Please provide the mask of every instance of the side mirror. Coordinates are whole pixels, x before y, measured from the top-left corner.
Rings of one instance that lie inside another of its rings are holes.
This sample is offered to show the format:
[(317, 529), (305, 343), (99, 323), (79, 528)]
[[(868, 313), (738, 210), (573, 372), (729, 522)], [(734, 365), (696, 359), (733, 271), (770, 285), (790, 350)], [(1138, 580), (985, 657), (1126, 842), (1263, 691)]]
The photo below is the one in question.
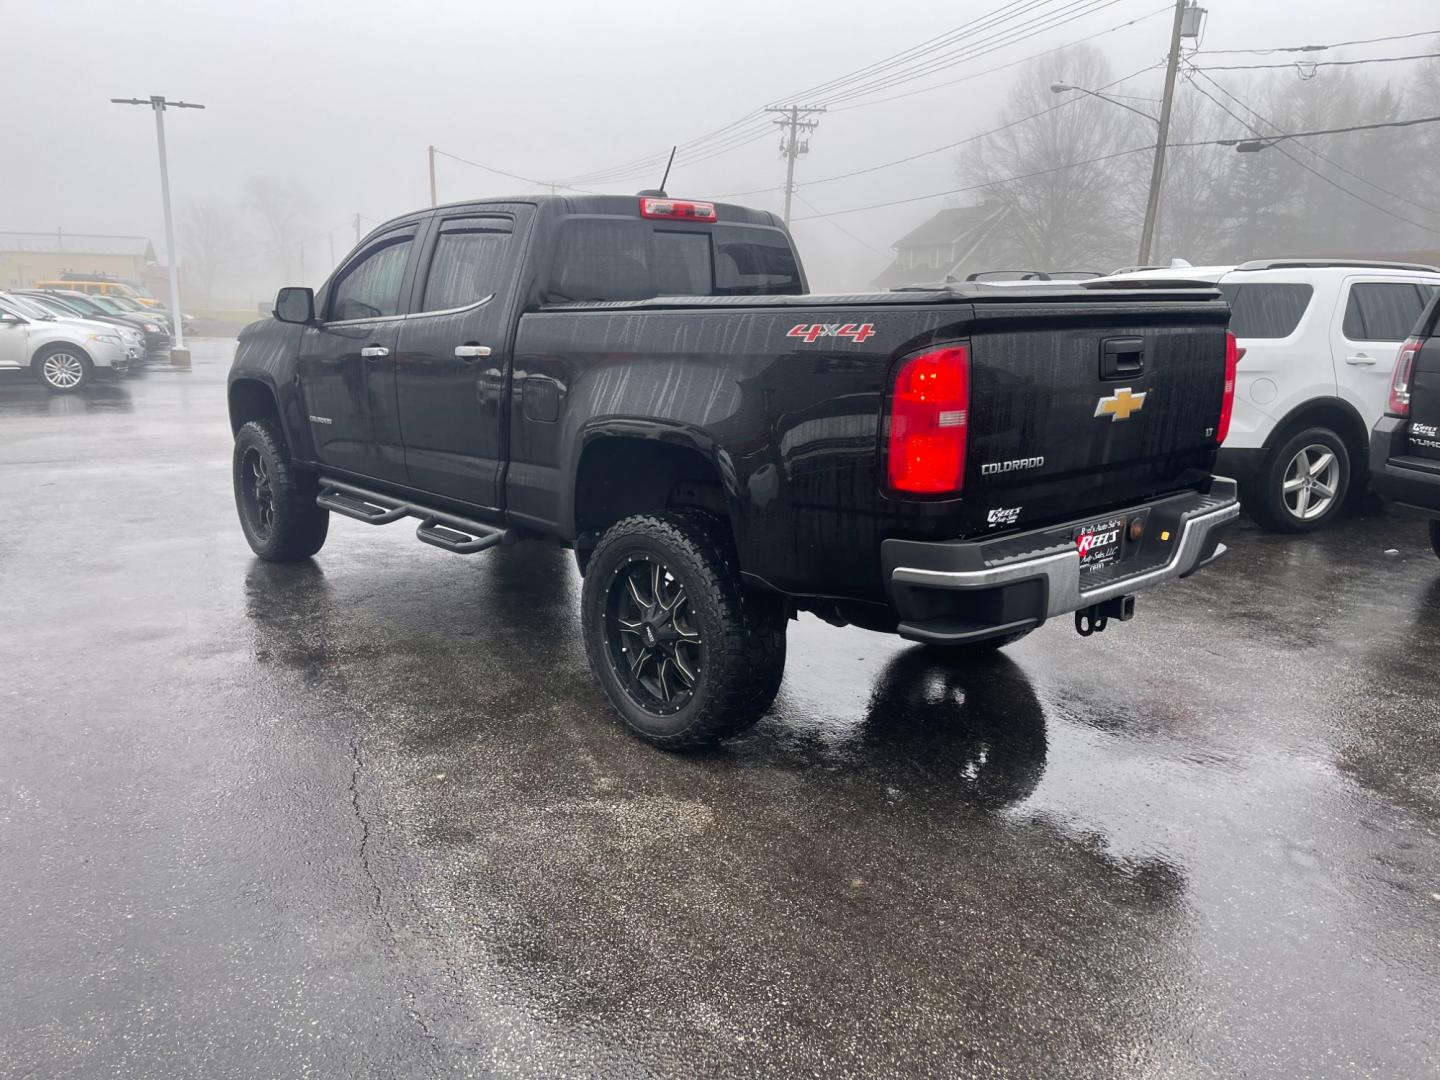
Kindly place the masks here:
[(7, 324), (20, 324), (26, 321), (19, 316), (8, 311), (4, 311), (0, 313), (0, 323)]
[(314, 302), (314, 291), (307, 287), (285, 287), (280, 289), (277, 295), (273, 312), (275, 318), (282, 322), (298, 324), (309, 324), (315, 321)]

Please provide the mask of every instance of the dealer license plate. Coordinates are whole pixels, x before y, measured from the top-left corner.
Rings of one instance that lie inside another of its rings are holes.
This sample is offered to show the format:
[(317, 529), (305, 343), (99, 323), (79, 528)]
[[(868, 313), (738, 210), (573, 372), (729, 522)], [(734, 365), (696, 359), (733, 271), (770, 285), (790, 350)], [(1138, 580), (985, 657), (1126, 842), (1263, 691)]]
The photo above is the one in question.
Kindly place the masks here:
[(1126, 519), (1117, 517), (1090, 523), (1077, 527), (1073, 535), (1080, 558), (1081, 570), (1089, 570), (1117, 561), (1121, 555), (1122, 539), (1126, 526)]

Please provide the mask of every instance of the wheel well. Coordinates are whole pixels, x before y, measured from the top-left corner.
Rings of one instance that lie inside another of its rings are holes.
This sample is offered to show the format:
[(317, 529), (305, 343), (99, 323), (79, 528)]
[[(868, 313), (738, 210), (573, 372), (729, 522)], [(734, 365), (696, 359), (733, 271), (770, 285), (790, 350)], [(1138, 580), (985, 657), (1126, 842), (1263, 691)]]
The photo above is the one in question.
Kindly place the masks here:
[(1368, 449), (1369, 431), (1353, 406), (1340, 399), (1322, 399), (1307, 403), (1293, 411), (1275, 428), (1266, 444), (1268, 449), (1278, 446), (1293, 433), (1308, 427), (1322, 426), (1334, 431), (1343, 439), (1353, 459), (1362, 460)]
[(583, 564), (585, 557), (612, 524), (631, 515), (675, 507), (694, 507), (708, 510), (728, 523), (728, 510), (717, 467), (696, 449), (651, 439), (610, 435), (590, 443), (583, 452), (577, 472), (575, 494), (575, 546)]
[(232, 434), (237, 433), (244, 424), (253, 420), (269, 420), (280, 426), (279, 410), (274, 396), (269, 387), (255, 379), (241, 379), (234, 381), (229, 390), (229, 411)]

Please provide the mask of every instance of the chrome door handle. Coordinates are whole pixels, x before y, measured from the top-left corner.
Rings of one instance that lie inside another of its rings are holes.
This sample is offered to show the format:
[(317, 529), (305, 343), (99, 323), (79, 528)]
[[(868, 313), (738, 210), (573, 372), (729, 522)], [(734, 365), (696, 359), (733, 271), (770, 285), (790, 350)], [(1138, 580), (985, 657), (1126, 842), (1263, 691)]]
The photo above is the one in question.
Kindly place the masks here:
[(361, 356), (368, 359), (376, 359), (386, 357), (390, 354), (389, 348), (377, 346), (363, 347), (360, 351)]
[(454, 354), (457, 358), (468, 359), (486, 358), (491, 356), (492, 351), (490, 347), (477, 345), (461, 345), (454, 348)]
[(1357, 354), (1346, 357), (1345, 361), (1348, 365), (1355, 366), (1374, 366), (1377, 362), (1375, 359), (1365, 354)]

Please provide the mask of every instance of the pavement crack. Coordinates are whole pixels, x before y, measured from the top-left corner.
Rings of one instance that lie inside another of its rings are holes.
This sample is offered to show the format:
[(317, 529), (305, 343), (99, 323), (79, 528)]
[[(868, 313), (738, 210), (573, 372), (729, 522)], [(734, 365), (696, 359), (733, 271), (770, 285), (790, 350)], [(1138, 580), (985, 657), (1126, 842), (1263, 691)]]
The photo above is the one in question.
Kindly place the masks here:
[[(386, 948), (396, 962), (400, 961), (397, 930), (386, 907), (383, 890), (370, 862), (370, 822), (361, 805), (359, 786), (360, 775), (365, 766), (358, 733), (349, 739), (351, 758), (351, 770), (348, 788), (352, 810), (360, 828), (358, 851), (360, 866), (372, 892), (370, 907), (373, 916), (380, 920), (385, 930)], [(404, 989), (406, 1000), (406, 1009), (411, 1019), (420, 1030), (425, 1039), (435, 1038), (430, 1025), (417, 1007), (415, 990), (407, 985)]]

